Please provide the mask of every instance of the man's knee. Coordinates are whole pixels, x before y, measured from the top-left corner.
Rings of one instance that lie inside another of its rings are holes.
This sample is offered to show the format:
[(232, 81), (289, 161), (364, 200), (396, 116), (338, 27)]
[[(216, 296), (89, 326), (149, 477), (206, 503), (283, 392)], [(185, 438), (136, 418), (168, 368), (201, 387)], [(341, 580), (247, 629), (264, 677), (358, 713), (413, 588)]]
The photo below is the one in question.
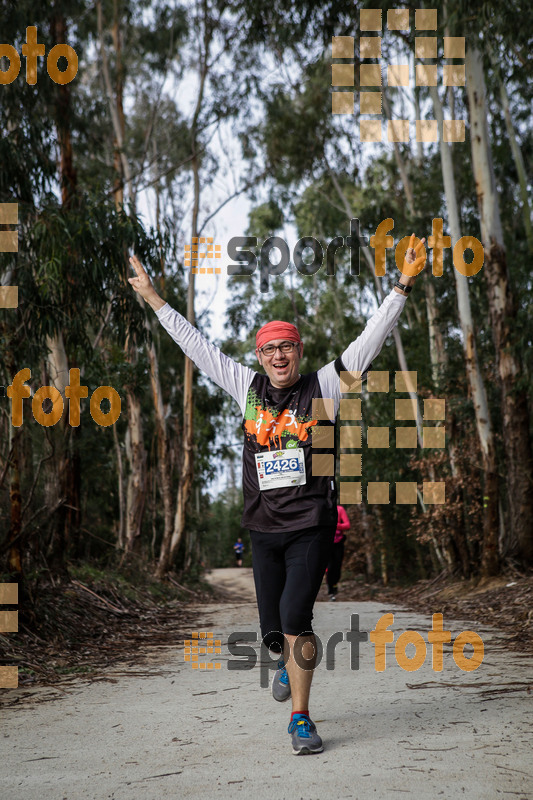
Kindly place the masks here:
[(291, 656), (299, 667), (306, 670), (313, 669), (320, 663), (323, 653), (323, 649), (320, 639), (310, 630), (304, 630), (301, 634), (297, 635), (285, 634), (291, 650)]
[(312, 616), (306, 608), (297, 609), (290, 607), (281, 610), (281, 623), (283, 632), (292, 636), (298, 636), (304, 634), (312, 634)]
[(275, 630), (271, 630), (262, 637), (262, 641), (265, 647), (273, 653), (279, 654), (283, 652), (284, 640), (283, 634), (279, 631)]

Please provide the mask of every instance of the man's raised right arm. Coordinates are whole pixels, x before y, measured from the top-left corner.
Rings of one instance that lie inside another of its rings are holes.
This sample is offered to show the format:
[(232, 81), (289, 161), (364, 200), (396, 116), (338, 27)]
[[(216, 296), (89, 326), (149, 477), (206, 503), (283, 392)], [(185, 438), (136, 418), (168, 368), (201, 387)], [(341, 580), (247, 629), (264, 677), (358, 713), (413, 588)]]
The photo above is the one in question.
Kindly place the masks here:
[(128, 279), (134, 290), (139, 293), (155, 312), (160, 322), (169, 334), (196, 366), (236, 400), (244, 416), (248, 389), (255, 373), (250, 369), (240, 364), (221, 352), (219, 348), (212, 344), (191, 324), (158, 295), (149, 277), (137, 257), (131, 257), (130, 262), (136, 273), (136, 277)]

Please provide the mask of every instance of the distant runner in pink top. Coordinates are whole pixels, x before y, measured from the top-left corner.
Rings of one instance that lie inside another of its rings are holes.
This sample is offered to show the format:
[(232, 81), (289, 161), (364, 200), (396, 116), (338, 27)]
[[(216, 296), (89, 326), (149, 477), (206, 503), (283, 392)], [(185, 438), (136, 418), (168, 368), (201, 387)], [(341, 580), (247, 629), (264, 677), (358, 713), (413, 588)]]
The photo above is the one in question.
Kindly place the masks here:
[(349, 530), (350, 524), (347, 514), (345, 510), (341, 505), (337, 505), (338, 518), (334, 542), (336, 544), (346, 539), (345, 531)]
[(346, 538), (345, 531), (349, 530), (350, 524), (346, 511), (341, 505), (337, 505), (337, 512), (338, 516), (333, 548), (326, 575), (330, 600), (335, 602), (337, 591), (337, 585), (340, 578), (342, 564), (344, 553), (344, 543)]

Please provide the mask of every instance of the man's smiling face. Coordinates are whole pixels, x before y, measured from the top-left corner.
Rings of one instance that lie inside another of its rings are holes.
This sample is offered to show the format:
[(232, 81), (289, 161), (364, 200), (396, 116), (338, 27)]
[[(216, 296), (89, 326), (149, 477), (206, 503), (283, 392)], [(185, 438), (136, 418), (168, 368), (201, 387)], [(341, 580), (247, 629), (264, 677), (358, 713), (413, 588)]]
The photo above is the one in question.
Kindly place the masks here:
[[(275, 339), (270, 341), (259, 350), (256, 349), (256, 354), (260, 363), (263, 367), (270, 381), (275, 388), (283, 388), (288, 387), (296, 383), (299, 377), (299, 365), (303, 352), (303, 343), (289, 342), (285, 339)], [(282, 352), (279, 347), (286, 344), (290, 344), (293, 348), (288, 352)], [(270, 355), (268, 351), (272, 347), (276, 348)]]

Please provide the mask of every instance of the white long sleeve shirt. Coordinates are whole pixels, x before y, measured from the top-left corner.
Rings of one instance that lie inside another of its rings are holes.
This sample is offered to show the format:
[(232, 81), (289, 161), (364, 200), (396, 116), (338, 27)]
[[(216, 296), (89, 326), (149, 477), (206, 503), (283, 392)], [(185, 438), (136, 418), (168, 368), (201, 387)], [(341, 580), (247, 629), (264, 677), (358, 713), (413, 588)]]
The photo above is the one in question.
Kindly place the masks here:
[[(319, 422), (312, 414), (312, 399), (330, 397), (333, 401), (333, 416), (319, 425), (335, 424), (341, 396), (341, 386), (334, 360), (313, 373), (300, 377), (297, 383), (286, 389), (275, 389), (266, 376), (240, 364), (223, 353), (167, 303), (156, 312), (160, 323), (197, 367), (236, 400), (243, 417), (242, 427), (244, 432), (243, 471), (244, 509), (242, 524), (255, 530), (282, 532), (302, 529), (320, 525), (337, 525), (337, 502), (334, 478), (335, 448), (321, 448), (321, 455), (332, 455), (328, 475), (313, 475), (313, 460), (311, 430)], [(347, 371), (364, 373), (379, 354), (386, 339), (396, 324), (407, 298), (392, 290), (369, 320), (362, 333), (340, 355)], [(305, 484), (263, 489), (262, 484), (264, 463), (256, 458), (258, 454), (274, 450), (287, 456), (286, 463), (293, 465), (290, 456), (296, 448), (304, 448)]]

